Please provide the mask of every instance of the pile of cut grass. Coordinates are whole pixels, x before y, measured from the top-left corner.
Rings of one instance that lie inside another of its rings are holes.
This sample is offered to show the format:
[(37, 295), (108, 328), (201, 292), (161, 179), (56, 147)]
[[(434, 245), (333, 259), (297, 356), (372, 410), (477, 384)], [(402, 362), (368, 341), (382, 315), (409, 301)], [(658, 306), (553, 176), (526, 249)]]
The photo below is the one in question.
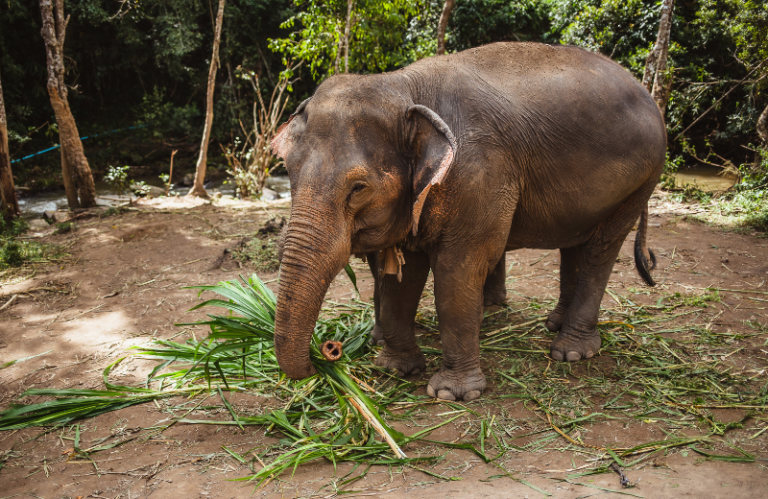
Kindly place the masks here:
[[(158, 339), (149, 346), (136, 347), (136, 357), (159, 361), (148, 377), (144, 387), (116, 385), (109, 382), (109, 373), (124, 357), (109, 365), (103, 372), (105, 390), (67, 390), (29, 389), (21, 397), (42, 396), (49, 400), (28, 405), (13, 405), (0, 416), (0, 430), (62, 425), (134, 405), (174, 396), (218, 393), (231, 416), (231, 421), (179, 419), (174, 422), (204, 424), (261, 425), (284, 437), (279, 445), (283, 450), (276, 459), (242, 480), (256, 480), (261, 484), (305, 463), (324, 458), (334, 463), (345, 461), (368, 464), (415, 463), (426, 458), (407, 458), (401, 447), (452, 421), (448, 420), (407, 437), (390, 426), (382, 416), (388, 404), (396, 400), (416, 400), (407, 390), (409, 383), (397, 380), (387, 389), (374, 390), (364, 380), (373, 378), (373, 364), (360, 361), (371, 355), (368, 340), (373, 325), (368, 307), (356, 314), (345, 314), (318, 322), (310, 347), (310, 357), (319, 374), (300, 381), (289, 381), (280, 370), (274, 352), (275, 295), (255, 276), (247, 281), (222, 282), (215, 286), (199, 286), (200, 292), (211, 291), (226, 299), (210, 299), (194, 307), (217, 306), (228, 309), (229, 315), (209, 315), (209, 320), (196, 324), (209, 326), (210, 334), (204, 339), (182, 343)], [(238, 415), (223, 393), (247, 391), (264, 393), (286, 401), (283, 408), (258, 416)], [(320, 345), (327, 340), (343, 342), (343, 358), (330, 363), (320, 354)], [(246, 458), (228, 449), (233, 457), (244, 463)]]

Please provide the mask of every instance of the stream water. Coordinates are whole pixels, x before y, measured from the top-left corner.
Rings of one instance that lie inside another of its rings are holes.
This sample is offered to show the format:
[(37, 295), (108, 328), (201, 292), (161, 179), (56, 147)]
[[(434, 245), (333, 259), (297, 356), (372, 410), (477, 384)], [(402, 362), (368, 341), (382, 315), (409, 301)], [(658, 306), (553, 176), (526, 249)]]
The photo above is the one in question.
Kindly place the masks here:
[(678, 171), (674, 174), (676, 186), (681, 189), (686, 185), (693, 185), (704, 191), (720, 191), (728, 189), (734, 185), (738, 180), (737, 176), (732, 174), (724, 174), (722, 169), (715, 167), (697, 167)]
[[(59, 190), (36, 194), (32, 196), (18, 199), (23, 218), (29, 220), (40, 218), (45, 211), (53, 211), (67, 208), (67, 201), (63, 190)], [(106, 182), (96, 182), (97, 204), (103, 206), (113, 206), (126, 203), (128, 199), (128, 195), (117, 196)], [(266, 187), (278, 193), (282, 199), (290, 196), (290, 184), (288, 176), (272, 176), (267, 179)], [(234, 196), (235, 192), (235, 183), (230, 179), (226, 178), (209, 182), (205, 187), (211, 193), (217, 191), (224, 195)], [(184, 195), (189, 191), (189, 187), (185, 187), (174, 185), (170, 191), (170, 195)], [(157, 187), (162, 187), (160, 180), (154, 177), (136, 180), (146, 182), (146, 184)]]
[[(677, 187), (681, 188), (688, 184), (692, 184), (705, 191), (715, 191), (727, 189), (734, 185), (737, 180), (735, 175), (721, 175), (722, 170), (712, 167), (703, 168), (699, 167), (679, 171), (674, 174)], [(67, 202), (63, 191), (51, 191), (18, 200), (24, 218), (29, 220), (41, 217), (44, 211), (54, 211), (58, 209), (66, 209)], [(105, 182), (96, 182), (97, 204), (109, 206), (125, 203), (128, 196), (117, 197)], [(290, 184), (288, 176), (272, 176), (267, 179), (266, 186), (284, 198), (290, 197)], [(233, 196), (235, 192), (235, 184), (229, 178), (209, 182), (205, 187), (210, 191), (218, 191), (225, 195)], [(187, 193), (189, 188), (174, 185), (171, 191), (171, 195), (183, 195)], [(158, 177), (142, 178), (147, 184), (162, 187)]]

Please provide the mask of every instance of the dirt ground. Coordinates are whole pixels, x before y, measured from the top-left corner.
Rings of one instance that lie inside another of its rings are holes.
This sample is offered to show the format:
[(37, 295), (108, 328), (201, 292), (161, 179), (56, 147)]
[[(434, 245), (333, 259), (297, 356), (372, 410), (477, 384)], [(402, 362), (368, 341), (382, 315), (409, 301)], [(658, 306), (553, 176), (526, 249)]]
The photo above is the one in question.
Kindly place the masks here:
[[(199, 300), (197, 292), (183, 287), (217, 282), (252, 273), (225, 254), (272, 217), (289, 215), (287, 203), (181, 206), (170, 203), (149, 205), (115, 216), (81, 218), (78, 230), (68, 234), (39, 233), (39, 240), (64, 246), (72, 258), (23, 271), (12, 278), (0, 275), (0, 307), (16, 293), (17, 299), (0, 313), (0, 363), (39, 355), (0, 371), (0, 410), (4, 410), (28, 388), (103, 388), (102, 370), (134, 347), (157, 338), (204, 336), (204, 328), (174, 326), (204, 318), (205, 311), (187, 312)], [(80, 423), (81, 449), (111, 435), (127, 443), (92, 455), (93, 461), (71, 459), (72, 427), (46, 432), (36, 429), (0, 432), (0, 497), (77, 498), (134, 498), (337, 497), (336, 482), (353, 469), (351, 464), (312, 463), (257, 490), (252, 483), (231, 480), (253, 473), (225, 452), (222, 445), (241, 453), (276, 442), (262, 428), (182, 424), (154, 433), (150, 429), (184, 415), (172, 408), (181, 400), (165, 400), (108, 413)], [(751, 407), (712, 410), (721, 423), (738, 422), (712, 448), (712, 454), (726, 454), (732, 443), (756, 458), (750, 463), (709, 460), (685, 447), (658, 452), (625, 472), (635, 487), (622, 489), (616, 472), (568, 479), (568, 475), (594, 467), (598, 453), (587, 446), (575, 446), (552, 431), (542, 412), (513, 397), (516, 387), (489, 375), (489, 389), (468, 407), (515, 422), (507, 434), (520, 446), (539, 430), (553, 434), (547, 445), (504, 455), (502, 462), (512, 479), (466, 450), (438, 450), (443, 459), (423, 467), (453, 479), (442, 480), (412, 467), (374, 467), (344, 495), (391, 498), (544, 497), (541, 490), (557, 498), (616, 497), (674, 498), (678, 497), (737, 498), (768, 497), (768, 436), (765, 410)], [(650, 304), (669, 294), (695, 295), (710, 287), (744, 292), (720, 291), (720, 299), (677, 322), (696, 321), (712, 331), (737, 332), (749, 329), (745, 321), (761, 325), (768, 323), (768, 239), (705, 226), (688, 218), (697, 209), (672, 203), (654, 195), (649, 242), (658, 255), (657, 288), (644, 288), (631, 259), (634, 233), (626, 241), (608, 290)], [(523, 250), (507, 254), (510, 308), (530, 296), (545, 304), (556, 297), (559, 253), (547, 250)], [(632, 418), (615, 411), (610, 419), (582, 425), (582, 441), (594, 446), (633, 445), (668, 438), (668, 430), (653, 423), (658, 414)], [(765, 386), (768, 363), (768, 329), (730, 344), (721, 356)], [(148, 361), (125, 360), (113, 370), (109, 380), (118, 384), (140, 384), (154, 365)], [(436, 403), (422, 411), (421, 418), (394, 421), (394, 426), (407, 434), (429, 423), (430, 416), (452, 410)], [(434, 440), (463, 441), (469, 428), (462, 418), (431, 435)], [(340, 303), (356, 296), (343, 272), (332, 285), (328, 298)], [(237, 408), (256, 411), (270, 404), (265, 398), (242, 393), (230, 399)], [(372, 280), (364, 265), (355, 264), (362, 301), (372, 299)], [(213, 395), (199, 413), (227, 416), (219, 399)], [(488, 375), (502, 362), (500, 353), (484, 354), (484, 370)], [(562, 383), (589, 382), (589, 372), (578, 366)], [(438, 361), (431, 358), (428, 373), (414, 377), (421, 395)], [(703, 425), (681, 429), (677, 434), (702, 435), (709, 431)], [(429, 451), (428, 446), (410, 444), (405, 450), (410, 456)], [(437, 342), (437, 337), (427, 328), (420, 328), (424, 341)], [(277, 272), (259, 274), (274, 289)], [(431, 303), (428, 296), (422, 304), (422, 314), (429, 314)], [(605, 294), (604, 307), (614, 306), (612, 294)], [(550, 369), (544, 353), (536, 361)], [(609, 357), (598, 355), (595, 366)]]

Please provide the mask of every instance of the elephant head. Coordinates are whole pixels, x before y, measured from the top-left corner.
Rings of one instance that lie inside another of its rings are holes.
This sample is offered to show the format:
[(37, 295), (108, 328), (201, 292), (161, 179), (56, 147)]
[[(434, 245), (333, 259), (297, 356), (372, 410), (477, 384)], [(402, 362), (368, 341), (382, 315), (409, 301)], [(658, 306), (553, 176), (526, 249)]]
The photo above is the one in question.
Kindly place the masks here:
[(281, 240), (281, 265), (275, 331), (276, 354), (280, 366), (291, 379), (302, 379), (315, 373), (309, 357), (311, 336), (328, 286), (348, 261), (350, 254), (362, 254), (384, 249), (404, 241), (409, 234), (417, 235), (422, 212), (431, 188), (443, 181), (450, 170), (456, 150), (456, 141), (448, 126), (432, 109), (414, 103), (405, 92), (381, 77), (355, 76), (334, 76), (321, 85), (314, 96), (301, 104), (287, 122), (279, 129), (271, 143), (273, 152), (284, 160), (290, 178), (292, 199), (291, 217)]

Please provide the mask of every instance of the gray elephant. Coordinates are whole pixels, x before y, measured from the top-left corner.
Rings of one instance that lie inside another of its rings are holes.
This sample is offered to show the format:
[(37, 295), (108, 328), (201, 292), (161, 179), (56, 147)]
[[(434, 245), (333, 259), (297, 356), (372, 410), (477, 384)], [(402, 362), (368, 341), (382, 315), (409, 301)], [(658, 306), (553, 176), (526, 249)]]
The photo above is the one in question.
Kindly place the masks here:
[(665, 159), (666, 133), (662, 116), (648, 92), (624, 69), (607, 58), (575, 47), (525, 43), (499, 43), (423, 60), (385, 75), (335, 75), (321, 84), (312, 98), (302, 103), (272, 141), (273, 151), (284, 159), (291, 183), (291, 217), (284, 236), (276, 321), (276, 351), (279, 364), (289, 377), (300, 380), (315, 373), (309, 358), (309, 342), (327, 287), (353, 254), (367, 255), (375, 278), (376, 329), (373, 336), (383, 347), (376, 362), (405, 374), (425, 369), (425, 359), (414, 338), (414, 317), (430, 268), (434, 274), (435, 298), (443, 356), (440, 371), (433, 375), (426, 390), (433, 398), (470, 400), (480, 396), (487, 383), (479, 364), (479, 331), (484, 306), (506, 299), (504, 252), (520, 248), (560, 249), (560, 297), (545, 326), (558, 333), (549, 353), (556, 361), (573, 361), (594, 356), (602, 345), (596, 327), (600, 303), (622, 243), (640, 217), (635, 247), (636, 268), (650, 286), (655, 257), (646, 247), (647, 202), (660, 177)]

